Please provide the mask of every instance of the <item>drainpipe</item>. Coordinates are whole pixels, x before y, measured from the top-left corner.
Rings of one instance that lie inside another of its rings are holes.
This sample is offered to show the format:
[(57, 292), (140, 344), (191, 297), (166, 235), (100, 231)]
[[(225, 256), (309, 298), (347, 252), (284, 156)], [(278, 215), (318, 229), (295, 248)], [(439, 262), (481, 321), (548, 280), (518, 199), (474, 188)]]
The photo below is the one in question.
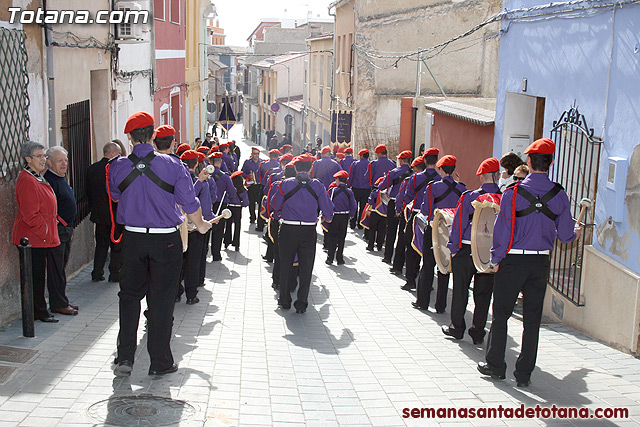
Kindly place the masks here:
[(412, 110), (412, 134), (411, 145), (414, 156), (414, 157), (418, 157), (418, 154), (416, 148), (416, 142), (417, 120), (417, 114), (418, 108), (414, 106)]
[[(51, 24), (45, 24), (44, 30), (47, 61), (47, 81), (48, 103), (48, 146), (51, 147), (57, 145), (57, 139), (56, 134), (57, 130), (56, 123), (55, 95), (54, 78), (54, 59), (53, 46), (51, 43), (53, 39)], [(42, 5), (45, 16), (47, 12), (46, 0), (42, 0)]]

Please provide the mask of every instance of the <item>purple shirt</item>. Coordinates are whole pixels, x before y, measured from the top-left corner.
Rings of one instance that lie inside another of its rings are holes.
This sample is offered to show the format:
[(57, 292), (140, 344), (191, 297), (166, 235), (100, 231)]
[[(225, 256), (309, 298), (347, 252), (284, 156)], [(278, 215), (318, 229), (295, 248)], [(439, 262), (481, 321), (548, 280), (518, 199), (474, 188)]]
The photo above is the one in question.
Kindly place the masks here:
[[(264, 195), (267, 195), (270, 188), (272, 186), (273, 182), (278, 181), (282, 179), (283, 171), (282, 169), (279, 165), (278, 167), (272, 169), (267, 172), (264, 177), (265, 183), (263, 191)], [(271, 179), (276, 175), (280, 177), (276, 179)]]
[(215, 180), (211, 177), (205, 181), (208, 184), (210, 193), (211, 202), (212, 204), (217, 202), (218, 201), (217, 196), (218, 198), (217, 191), (217, 186)]
[(245, 161), (242, 168), (243, 176), (245, 179), (249, 176), (251, 172), (253, 172), (255, 177), (256, 181), (258, 180), (258, 169), (262, 161), (258, 160), (258, 162), (254, 162), (252, 158), (250, 158), (246, 160)]
[(223, 163), (225, 163), (226, 164), (229, 171), (236, 171), (237, 167), (235, 162), (233, 158), (228, 154), (223, 152), (222, 157)]
[(224, 173), (217, 167), (214, 173), (210, 179), (214, 179), (217, 189), (217, 195), (216, 202), (224, 203), (228, 203), (230, 199), (236, 196), (236, 190), (229, 175)]
[[(548, 208), (557, 216), (554, 221), (542, 213), (534, 212), (528, 215), (515, 218), (514, 232), (512, 249), (538, 250), (553, 250), (556, 237), (563, 243), (572, 242), (576, 237), (574, 230), (575, 224), (571, 216), (569, 200), (565, 191), (561, 191), (547, 203)], [(505, 257), (511, 238), (513, 198), (513, 187), (505, 190), (501, 200), (500, 212), (494, 225), (493, 246), (491, 250), (491, 262), (497, 264)], [(555, 186), (546, 173), (531, 173), (518, 185), (536, 197), (542, 197)], [(516, 211), (527, 209), (531, 204), (522, 195), (516, 195)]]
[(329, 189), (327, 192), (334, 206), (334, 214), (340, 212), (348, 212), (351, 219), (356, 215), (357, 211), (357, 204), (354, 196), (352, 190), (348, 188), (345, 184), (341, 184), (336, 187)]
[[(109, 178), (111, 197), (118, 202), (117, 222), (124, 225), (149, 228), (167, 228), (176, 226), (184, 222), (184, 216), (181, 214), (178, 203), (187, 214), (195, 213), (201, 205), (194, 193), (193, 183), (188, 171), (180, 160), (166, 154), (157, 154), (151, 162), (152, 171), (160, 178), (167, 183), (174, 186), (175, 190), (173, 194), (162, 189), (145, 176), (138, 176), (122, 194), (117, 186), (133, 171), (133, 162), (126, 157), (119, 157), (112, 162), (109, 171)], [(134, 145), (133, 154), (140, 158), (145, 157), (154, 150), (151, 144), (143, 143)]]
[(386, 157), (382, 157), (370, 163), (367, 173), (367, 177), (369, 181), (369, 187), (373, 185), (377, 180), (391, 170), (397, 167), (396, 163)]
[(312, 177), (318, 179), (322, 182), (325, 187), (325, 191), (331, 183), (335, 181), (334, 174), (342, 170), (339, 163), (329, 157), (323, 157), (314, 163), (312, 169)]
[(353, 188), (364, 189), (368, 189), (373, 185), (369, 183), (369, 178), (367, 177), (367, 173), (370, 163), (368, 159), (364, 158), (353, 162), (350, 168), (349, 173), (349, 177), (348, 184)]
[[(467, 189), (465, 185), (456, 181), (450, 176), (445, 176), (442, 180), (431, 183), (427, 186), (426, 195), (421, 206), (421, 213), (426, 216), (430, 222), (433, 218), (433, 212), (435, 208), (456, 208), (460, 195), (466, 191)], [(445, 182), (452, 183), (456, 182), (455, 186), (459, 193), (458, 195), (455, 191), (450, 191), (444, 199), (437, 201), (436, 200), (445, 194), (449, 188)]]
[(400, 166), (393, 169), (387, 173), (384, 180), (380, 183), (379, 187), (380, 191), (387, 190), (387, 195), (392, 199), (396, 198), (403, 180), (407, 177), (411, 175), (411, 169), (408, 164), (404, 164)]
[(228, 204), (233, 205), (242, 206), (240, 207), (245, 207), (249, 205), (248, 194), (247, 190), (243, 192), (239, 195), (238, 195), (236, 190), (236, 193), (229, 198), (228, 203)]
[(271, 159), (265, 162), (261, 162), (258, 169), (258, 174), (257, 178), (258, 178), (260, 184), (264, 185), (268, 184), (267, 183), (265, 175), (269, 172), (268, 171), (279, 166), (279, 163), (277, 159)]
[(432, 181), (439, 181), (443, 178), (433, 168), (429, 168), (422, 172), (416, 173), (410, 177), (410, 181), (408, 182), (402, 198), (405, 204), (409, 204), (413, 200), (413, 211), (419, 211), (423, 201), (427, 189), (427, 185)]
[(495, 184), (491, 183), (487, 183), (482, 185), (480, 189), (465, 192), (460, 199), (452, 224), (447, 245), (452, 254), (458, 253), (462, 240), (471, 241), (471, 226), (474, 209), (472, 202), (478, 198), (481, 194), (492, 193), (499, 193), (499, 187)]
[(285, 201), (285, 195), (296, 188), (299, 184), (298, 178), (309, 180), (309, 175), (305, 173), (300, 173), (297, 177), (285, 179), (278, 184), (273, 186), (271, 194), (270, 206), (275, 210), (277, 215), (284, 220), (291, 221), (298, 221), (310, 223), (315, 223), (318, 218), (318, 208), (321, 210), (325, 220), (330, 222), (333, 218), (334, 212), (333, 205), (323, 185), (319, 180), (311, 179), (308, 184), (318, 197), (318, 200), (306, 189), (302, 188)]
[(211, 198), (210, 189), (209, 185), (207, 181), (200, 181), (194, 172), (190, 171), (190, 175), (193, 181), (194, 185), (194, 191), (200, 203), (202, 211), (202, 215), (205, 220), (210, 220), (214, 218), (214, 215), (212, 211), (212, 205)]
[(355, 161), (356, 160), (352, 157), (354, 156), (345, 156), (345, 158), (344, 158), (339, 162), (343, 170), (349, 172), (351, 166)]

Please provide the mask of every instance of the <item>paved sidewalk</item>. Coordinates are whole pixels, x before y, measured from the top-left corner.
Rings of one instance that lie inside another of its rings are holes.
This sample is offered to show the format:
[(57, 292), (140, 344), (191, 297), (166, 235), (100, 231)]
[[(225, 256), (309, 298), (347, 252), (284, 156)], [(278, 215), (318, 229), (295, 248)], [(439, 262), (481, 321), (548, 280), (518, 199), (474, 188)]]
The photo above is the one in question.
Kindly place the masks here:
[[(401, 418), (403, 408), (474, 407), (565, 406), (594, 408), (626, 407), (633, 418), (627, 420), (593, 421), (591, 425), (639, 425), (640, 416), (640, 360), (607, 347), (558, 323), (542, 326), (538, 364), (529, 389), (517, 389), (511, 373), (519, 347), (522, 323), (511, 320), (507, 356), (509, 368), (506, 381), (495, 381), (479, 376), (474, 365), (483, 358), (484, 346), (474, 346), (469, 338), (452, 342), (441, 333), (440, 326), (448, 323), (450, 315), (414, 310), (410, 303), (415, 296), (399, 289), (404, 280), (389, 274), (378, 253), (367, 253), (360, 232), (348, 232), (344, 266), (326, 266), (323, 253), (318, 246), (308, 312), (303, 315), (277, 310), (275, 293), (271, 288), (271, 267), (261, 259), (266, 247), (249, 222), (245, 209), (240, 252), (226, 251), (221, 262), (208, 264), (206, 286), (199, 291), (200, 303), (189, 307), (183, 302), (176, 305), (173, 350), (180, 371), (157, 380), (146, 375), (149, 365), (143, 316), (138, 333), (141, 340), (131, 378), (114, 378), (112, 367), (118, 329), (118, 284), (91, 282), (89, 267), (69, 281), (70, 299), (81, 307), (79, 316), (59, 316), (59, 324), (36, 323), (37, 338), (22, 338), (19, 320), (0, 331), (0, 344), (37, 350), (38, 354), (25, 364), (14, 364), (18, 369), (0, 388), (0, 426), (63, 426), (116, 424), (126, 413), (165, 420), (174, 415), (186, 426), (387, 426), (455, 424), (466, 425), (583, 425), (583, 420), (437, 420)], [(156, 414), (145, 406), (119, 408), (123, 400), (91, 406), (112, 397), (149, 395), (186, 401), (188, 405), (166, 405)], [(245, 145), (242, 161), (248, 157)]]

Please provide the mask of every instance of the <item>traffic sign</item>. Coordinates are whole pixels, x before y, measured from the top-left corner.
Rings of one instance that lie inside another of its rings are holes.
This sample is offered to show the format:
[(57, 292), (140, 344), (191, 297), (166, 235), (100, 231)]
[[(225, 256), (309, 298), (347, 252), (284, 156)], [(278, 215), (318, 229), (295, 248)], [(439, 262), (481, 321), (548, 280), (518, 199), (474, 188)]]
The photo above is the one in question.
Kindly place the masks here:
[(276, 113), (279, 111), (280, 107), (278, 103), (273, 103), (271, 106), (271, 110)]

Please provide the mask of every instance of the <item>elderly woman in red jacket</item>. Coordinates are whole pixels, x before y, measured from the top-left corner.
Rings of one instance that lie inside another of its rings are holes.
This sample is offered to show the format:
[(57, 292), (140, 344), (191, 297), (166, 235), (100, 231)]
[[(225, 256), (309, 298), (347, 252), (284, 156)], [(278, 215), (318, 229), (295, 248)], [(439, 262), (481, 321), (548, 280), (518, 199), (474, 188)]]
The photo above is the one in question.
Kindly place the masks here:
[(16, 185), (16, 194), (18, 209), (18, 213), (12, 229), (12, 243), (18, 246), (23, 237), (27, 237), (32, 247), (31, 252), (33, 284), (34, 314), (35, 319), (45, 322), (59, 322), (48, 310), (44, 295), (47, 248), (59, 246), (60, 242), (57, 230), (57, 206), (56, 197), (51, 187), (43, 177), (46, 166), (45, 146), (37, 142), (28, 141), (21, 145), (20, 157), (24, 159), (25, 163), (24, 169), (19, 174)]

